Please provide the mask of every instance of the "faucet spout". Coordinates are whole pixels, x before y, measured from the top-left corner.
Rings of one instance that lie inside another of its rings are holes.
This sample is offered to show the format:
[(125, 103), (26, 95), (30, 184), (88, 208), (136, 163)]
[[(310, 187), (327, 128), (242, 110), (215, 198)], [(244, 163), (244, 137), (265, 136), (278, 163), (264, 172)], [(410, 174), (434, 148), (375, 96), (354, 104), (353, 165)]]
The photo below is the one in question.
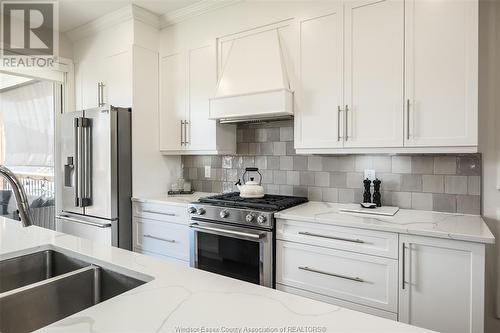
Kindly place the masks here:
[(4, 166), (0, 164), (0, 175), (4, 177), (8, 182), (11, 186), (14, 194), (19, 212), (19, 216), (24, 227), (32, 226), (32, 218), (26, 193), (25, 194), (24, 188), (20, 182), (11, 170)]

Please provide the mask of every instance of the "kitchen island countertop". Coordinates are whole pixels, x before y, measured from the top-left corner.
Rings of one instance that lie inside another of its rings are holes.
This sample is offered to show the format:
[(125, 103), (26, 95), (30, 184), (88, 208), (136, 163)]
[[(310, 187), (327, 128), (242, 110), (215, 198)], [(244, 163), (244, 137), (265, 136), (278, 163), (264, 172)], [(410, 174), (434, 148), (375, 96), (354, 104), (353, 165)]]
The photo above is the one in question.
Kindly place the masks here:
[(214, 329), (224, 332), (279, 332), (283, 328), (285, 332), (300, 332), (309, 327), (316, 327), (322, 332), (413, 332), (431, 332), (424, 329), (327, 304), (203, 271), (164, 261), (137, 253), (102, 245), (76, 237), (33, 226), (24, 229), (18, 221), (0, 218), (0, 260), (47, 249), (53, 249), (138, 278), (146, 278), (151, 281), (139, 287), (61, 320), (40, 330), (45, 332), (199, 332)]

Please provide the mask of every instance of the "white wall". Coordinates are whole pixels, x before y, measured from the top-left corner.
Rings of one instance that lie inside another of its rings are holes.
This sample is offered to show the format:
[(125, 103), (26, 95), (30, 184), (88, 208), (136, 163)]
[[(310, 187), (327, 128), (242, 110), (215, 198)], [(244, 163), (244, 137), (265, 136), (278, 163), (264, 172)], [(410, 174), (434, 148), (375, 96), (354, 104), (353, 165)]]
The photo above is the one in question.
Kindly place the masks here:
[(497, 245), (487, 247), (486, 257), (485, 326), (486, 333), (500, 332), (500, 319), (495, 318), (500, 316), (500, 247), (498, 243), (500, 239), (500, 191), (497, 187), (500, 181), (500, 96), (498, 92), (500, 88), (500, 2), (488, 0), (480, 0), (480, 39), (479, 70), (479, 121), (480, 135), (479, 140), (481, 153), (483, 157), (482, 198), (482, 215), (497, 239)]

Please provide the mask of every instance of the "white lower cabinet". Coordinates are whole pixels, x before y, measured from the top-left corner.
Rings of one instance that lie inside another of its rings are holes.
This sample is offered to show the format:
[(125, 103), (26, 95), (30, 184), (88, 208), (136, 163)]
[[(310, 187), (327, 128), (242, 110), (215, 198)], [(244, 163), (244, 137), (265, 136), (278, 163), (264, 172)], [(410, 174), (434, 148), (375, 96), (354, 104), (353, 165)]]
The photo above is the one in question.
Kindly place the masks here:
[(484, 319), (484, 272), (485, 244), (430, 237), (418, 236), (315, 223), (277, 219), (276, 267), (276, 284), (277, 289), (355, 310), (445, 333), (483, 333)]
[(180, 262), (189, 266), (189, 237), (188, 216), (185, 207), (165, 204), (159, 204), (139, 203), (135, 202), (133, 206), (133, 251), (146, 254), (163, 259)]
[(476, 333), (483, 332), (484, 303), (484, 244), (416, 236), (400, 235), (400, 280), (399, 303), (399, 320), (409, 324), (445, 333)]

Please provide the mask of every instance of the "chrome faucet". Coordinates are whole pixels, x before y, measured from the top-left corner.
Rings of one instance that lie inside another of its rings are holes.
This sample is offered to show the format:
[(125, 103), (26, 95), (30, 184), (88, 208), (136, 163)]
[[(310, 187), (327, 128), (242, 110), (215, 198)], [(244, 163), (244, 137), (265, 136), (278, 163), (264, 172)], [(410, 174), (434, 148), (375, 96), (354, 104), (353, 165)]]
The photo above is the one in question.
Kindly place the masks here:
[(32, 226), (32, 220), (31, 213), (29, 209), (29, 205), (26, 194), (22, 185), (12, 171), (6, 167), (0, 164), (0, 175), (4, 177), (8, 182), (11, 186), (15, 197), (21, 221), (24, 227)]

